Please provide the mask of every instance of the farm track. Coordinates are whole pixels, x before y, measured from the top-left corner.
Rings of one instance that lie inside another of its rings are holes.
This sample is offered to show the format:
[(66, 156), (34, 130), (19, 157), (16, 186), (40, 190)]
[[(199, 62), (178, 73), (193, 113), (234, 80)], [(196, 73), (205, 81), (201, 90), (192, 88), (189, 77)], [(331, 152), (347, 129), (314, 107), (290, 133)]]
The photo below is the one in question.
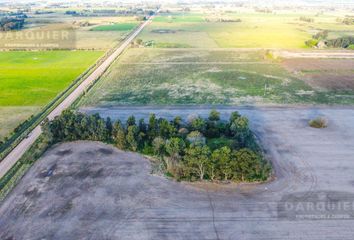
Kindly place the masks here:
[[(124, 51), (135, 38), (151, 21), (153, 17), (146, 21), (129, 36), (104, 62), (98, 67), (65, 99), (48, 115), (48, 119), (51, 120), (60, 115), (62, 111), (70, 107), (72, 103), (74, 103), (77, 98), (81, 96), (84, 91), (90, 87), (109, 67)], [(40, 135), (42, 131), (40, 125), (39, 125), (29, 133), (27, 138), (23, 139), (0, 163), (0, 178), (2, 178), (16, 163), (37, 139)]]
[(122, 62), (118, 63), (121, 65), (247, 65), (251, 64), (264, 65), (274, 65), (274, 63), (264, 62), (258, 62), (254, 61), (250, 62), (209, 62), (171, 62), (165, 61), (167, 62), (142, 62), (138, 63)]
[(320, 50), (316, 51), (283, 51), (275, 50), (274, 53), (276, 56), (288, 59), (295, 58), (305, 58), (322, 59), (326, 59), (330, 58), (337, 59), (354, 59), (354, 51), (339, 50), (335, 51), (324, 51)]

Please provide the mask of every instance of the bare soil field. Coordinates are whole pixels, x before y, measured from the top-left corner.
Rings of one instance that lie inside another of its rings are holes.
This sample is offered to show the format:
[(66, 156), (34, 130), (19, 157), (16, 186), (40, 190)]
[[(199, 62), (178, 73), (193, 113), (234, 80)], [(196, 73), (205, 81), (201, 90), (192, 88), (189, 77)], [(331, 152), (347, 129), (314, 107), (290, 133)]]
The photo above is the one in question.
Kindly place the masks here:
[(333, 90), (354, 90), (354, 72), (348, 73), (333, 73), (324, 72), (320, 73), (313, 73), (305, 74), (305, 77), (302, 79), (311, 86), (316, 89)]
[(290, 71), (334, 71), (332, 70), (339, 71), (354, 71), (354, 59), (315, 59), (317, 58), (311, 59), (307, 59), (296, 58), (292, 59), (286, 59), (282, 61), (283, 66)]
[[(19, 184), (0, 207), (0, 239), (192, 239), (305, 239), (310, 240), (337, 239), (348, 240), (353, 238), (354, 217), (320, 218), (303, 220), (286, 215), (281, 207), (285, 196), (297, 194), (297, 201), (302, 202), (321, 193), (321, 201), (331, 200), (330, 193), (334, 191), (345, 193), (349, 196), (354, 193), (353, 157), (354, 127), (354, 110), (342, 108), (267, 108), (263, 109), (241, 108), (240, 112), (250, 117), (253, 129), (259, 138), (266, 151), (267, 157), (271, 159), (276, 173), (276, 179), (266, 184), (247, 184), (218, 186), (205, 184), (200, 188), (193, 184), (175, 182), (161, 176), (151, 175), (151, 167), (149, 161), (137, 154), (122, 152), (110, 146), (93, 142), (80, 142), (59, 144), (51, 149), (32, 167)], [(183, 108), (162, 109), (157, 115), (171, 114), (207, 113), (211, 108)], [(319, 130), (308, 127), (307, 121), (317, 115), (322, 115), (329, 119), (328, 128)], [(123, 108), (112, 113), (116, 116), (124, 116), (137, 113), (146, 114), (155, 109), (144, 108)], [(222, 117), (237, 108), (221, 108)]]
[(295, 74), (301, 79), (315, 89), (326, 90), (354, 90), (354, 59), (307, 59), (295, 58), (293, 59), (286, 59), (282, 61), (282, 65), (290, 72)]

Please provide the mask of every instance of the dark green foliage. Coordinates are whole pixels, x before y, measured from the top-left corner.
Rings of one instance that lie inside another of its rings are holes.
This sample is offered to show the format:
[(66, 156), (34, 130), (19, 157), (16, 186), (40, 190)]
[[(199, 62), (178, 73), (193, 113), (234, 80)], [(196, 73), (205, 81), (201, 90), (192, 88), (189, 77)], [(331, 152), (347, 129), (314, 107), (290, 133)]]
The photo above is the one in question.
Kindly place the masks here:
[(159, 137), (158, 137), (154, 139), (152, 143), (154, 151), (155, 154), (163, 160), (163, 158), (165, 154), (165, 140), (163, 138)]
[(317, 39), (311, 39), (306, 41), (305, 42), (306, 46), (311, 47), (309, 48), (313, 48), (317, 46), (319, 42)]
[(206, 125), (206, 123), (204, 119), (199, 117), (198, 117), (194, 119), (190, 122), (190, 128), (193, 132), (194, 131), (204, 132)]
[(66, 110), (58, 117), (51, 121), (47, 123), (49, 125), (43, 129), (49, 131), (51, 136), (52, 136), (53, 142), (68, 141), (82, 140), (103, 141), (109, 141), (110, 135), (108, 138), (108, 132), (105, 120), (101, 118), (98, 114), (88, 116), (81, 113), (75, 113), (71, 111)]
[(136, 121), (134, 116), (130, 116), (127, 120), (126, 126), (127, 124), (128, 128), (130, 126), (136, 125)]
[(207, 143), (208, 147), (212, 150), (215, 150), (220, 148), (224, 146), (226, 146), (230, 148), (232, 148), (236, 145), (233, 143), (235, 143), (234, 139), (226, 138), (228, 137), (222, 136), (224, 137), (214, 138), (209, 138), (207, 139)]
[(172, 167), (175, 167), (183, 154), (186, 147), (186, 145), (183, 139), (176, 137), (175, 137), (166, 141), (166, 145), (165, 146), (166, 152), (169, 156), (170, 158)]
[(210, 121), (219, 121), (220, 119), (220, 113), (218, 112), (214, 109), (210, 112), (208, 119)]
[(21, 17), (22, 18), (17, 18), (18, 17), (14, 18), (4, 18), (0, 19), (0, 31), (4, 31), (19, 30), (23, 28), (25, 21), (25, 19)]
[(110, 118), (104, 119), (97, 114), (89, 116), (71, 111), (64, 111), (60, 117), (56, 117), (53, 121), (43, 123), (44, 136), (52, 143), (63, 141), (86, 140), (104, 141), (109, 143), (114, 142), (117, 147), (123, 150), (128, 150), (158, 157), (160, 169), (178, 179), (192, 180), (201, 180), (206, 179), (224, 181), (255, 181), (266, 180), (270, 173), (270, 168), (262, 157), (260, 149), (253, 134), (249, 128), (249, 122), (247, 118), (242, 116), (237, 112), (232, 113), (229, 122), (222, 121), (218, 112), (213, 109), (207, 120), (197, 116), (190, 120), (188, 124), (184, 124), (181, 118), (177, 117), (170, 122), (163, 118), (157, 119), (153, 113), (149, 119), (149, 123), (145, 124), (144, 119), (140, 119), (137, 126), (134, 116), (129, 117), (125, 125), (119, 120), (113, 123)]
[(309, 121), (309, 126), (313, 127), (314, 128), (326, 128), (328, 124), (327, 120), (323, 117), (318, 117)]
[(178, 116), (174, 118), (173, 123), (174, 127), (177, 129), (181, 128), (182, 124), (183, 124), (182, 119), (180, 116)]
[(210, 160), (210, 149), (206, 146), (193, 146), (189, 148), (188, 148), (186, 152), (186, 154), (183, 161), (184, 166), (186, 175), (190, 178), (196, 177), (200, 179), (201, 180), (205, 179), (205, 175), (211, 163)]
[(158, 133), (158, 123), (156, 117), (156, 115), (155, 114), (151, 114), (149, 120), (147, 135), (148, 135), (148, 139), (151, 141), (153, 141), (156, 137)]
[(268, 178), (270, 170), (270, 166), (264, 163), (259, 155), (252, 151), (248, 149), (241, 149), (233, 154), (233, 164), (234, 172), (233, 179), (240, 181), (249, 181), (260, 180), (264, 181)]
[(311, 23), (314, 22), (314, 19), (309, 17), (301, 16), (299, 19), (300, 21), (307, 22)]
[(348, 25), (354, 25), (354, 17), (347, 17), (343, 19), (342, 23)]
[(230, 117), (229, 122), (233, 123), (231, 122), (233, 122), (240, 117), (242, 116), (238, 113), (240, 112), (234, 111), (236, 112), (232, 112)]
[(306, 41), (305, 44), (309, 47), (317, 47), (320, 41), (322, 43), (327, 47), (332, 48), (350, 48), (354, 43), (354, 37), (350, 36), (347, 36), (334, 39), (327, 39), (328, 35), (328, 31), (322, 31), (313, 36), (312, 35), (312, 39)]
[(135, 125), (130, 125), (132, 126), (128, 126), (126, 138), (127, 145), (129, 150), (133, 151), (137, 151), (140, 141), (139, 132), (139, 128)]
[(165, 119), (159, 119), (158, 124), (159, 133), (158, 135), (165, 139), (167, 139), (175, 135), (177, 131), (176, 128)]
[(328, 40), (327, 39), (326, 44), (328, 47), (337, 48), (347, 48), (351, 45), (354, 44), (354, 37), (350, 36), (346, 37), (343, 37), (335, 39)]
[(328, 31), (326, 30), (322, 31), (321, 31), (314, 35), (313, 34), (313, 39), (320, 40), (326, 39), (328, 36)]
[(106, 120), (107, 137), (108, 140), (112, 135), (113, 133), (113, 125), (111, 120), (112, 119), (108, 117)]

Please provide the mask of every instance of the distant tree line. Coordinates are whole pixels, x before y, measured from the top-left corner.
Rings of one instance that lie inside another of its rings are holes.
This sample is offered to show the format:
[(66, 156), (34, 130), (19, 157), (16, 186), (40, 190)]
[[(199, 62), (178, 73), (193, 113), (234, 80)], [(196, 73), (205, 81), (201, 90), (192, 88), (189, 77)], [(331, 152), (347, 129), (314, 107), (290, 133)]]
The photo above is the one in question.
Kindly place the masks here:
[(156, 157), (159, 168), (169, 175), (180, 180), (193, 180), (248, 181), (264, 181), (270, 176), (270, 166), (264, 159), (254, 136), (250, 130), (248, 119), (237, 112), (232, 113), (229, 121), (220, 121), (220, 114), (216, 111), (212, 111), (206, 120), (198, 116), (191, 117), (186, 123), (178, 116), (171, 121), (163, 118), (158, 118), (152, 113), (147, 123), (142, 119), (137, 121), (134, 116), (129, 117), (125, 123), (120, 121), (112, 122), (110, 118), (104, 119), (97, 114), (89, 116), (84, 114), (71, 111), (64, 111), (62, 115), (49, 122), (45, 122), (43, 126), (44, 135), (53, 143), (64, 141), (86, 140), (99, 141), (113, 144), (120, 149), (136, 152)]
[(339, 23), (341, 23), (347, 25), (354, 25), (354, 17), (352, 16), (347, 16), (344, 18), (337, 18), (336, 22), (337, 21)]
[(301, 21), (310, 23), (314, 22), (314, 19), (309, 17), (302, 16), (298, 19)]
[(347, 17), (343, 19), (342, 23), (346, 25), (354, 25), (354, 17)]
[(23, 28), (25, 22), (25, 18), (19, 18), (5, 17), (1, 19), (0, 20), (0, 31), (4, 31), (19, 30)]
[(264, 13), (270, 14), (274, 12), (270, 9), (268, 8), (264, 8), (256, 7), (254, 8), (255, 12)]
[(335, 39), (331, 39), (326, 41), (326, 45), (329, 47), (334, 48), (348, 48), (352, 45), (354, 45), (354, 37), (350, 36), (346, 36), (348, 37), (342, 37)]
[[(314, 35), (312, 39), (306, 41), (305, 44), (309, 47), (321, 47), (338, 48), (342, 48), (346, 49), (353, 48), (354, 44), (354, 37), (350, 36), (347, 36), (334, 39), (326, 39), (328, 35), (328, 31), (322, 31), (315, 35)], [(322, 44), (322, 46), (319, 45)]]

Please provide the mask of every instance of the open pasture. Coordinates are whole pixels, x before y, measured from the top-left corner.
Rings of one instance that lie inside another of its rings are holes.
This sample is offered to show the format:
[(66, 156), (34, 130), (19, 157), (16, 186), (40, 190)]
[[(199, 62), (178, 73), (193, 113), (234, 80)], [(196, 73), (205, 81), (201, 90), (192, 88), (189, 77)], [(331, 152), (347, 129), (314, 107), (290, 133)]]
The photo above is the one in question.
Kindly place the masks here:
[[(25, 28), (21, 31), (24, 33), (30, 31), (40, 30), (47, 31), (56, 30), (65, 27), (65, 29), (70, 28), (74, 29), (75, 33), (75, 44), (71, 47), (82, 50), (101, 50), (105, 51), (115, 46), (133, 29), (140, 23), (134, 16), (73, 16), (65, 14), (61, 12), (57, 12), (50, 14), (31, 15), (26, 21)], [(9, 42), (5, 39), (0, 38), (0, 44), (3, 45)]]
[(273, 63), (263, 59), (264, 51), (242, 51), (235, 50), (231, 51), (219, 50), (185, 50), (130, 49), (121, 59), (111, 66), (109, 70), (87, 95), (82, 100), (82, 105), (114, 105), (131, 104), (135, 105), (148, 104), (152, 105), (157, 104), (237, 104), (260, 103), (292, 103), (301, 101), (302, 92), (313, 89), (302, 81), (295, 78), (277, 63)]
[[(32, 114), (34, 114), (39, 108), (44, 106), (48, 103), (91, 65), (102, 55), (102, 52), (96, 51), (49, 51), (27, 52), (19, 52), (2, 52), (0, 55), (0, 93), (1, 133), (0, 137), (4, 137), (5, 133), (9, 133), (14, 125), (17, 125)], [(14, 117), (8, 117), (10, 111)]]
[[(239, 105), (250, 104), (349, 104), (353, 103), (354, 90), (353, 85), (353, 60), (348, 59), (326, 60), (309, 59), (300, 64), (303, 59), (293, 59), (274, 61), (266, 59), (264, 50), (234, 50), (178, 49), (167, 49), (133, 48), (126, 52), (109, 70), (96, 85), (82, 100), (81, 104), (85, 106), (146, 105), (213, 104)], [(338, 65), (342, 66), (335, 71), (330, 71)]]
[[(154, 47), (164, 48), (169, 47), (177, 47), (212, 48), (216, 47), (223, 48), (272, 48), (295, 49), (307, 48), (305, 41), (309, 40), (311, 36), (320, 31), (327, 30), (330, 38), (352, 35), (354, 34), (354, 26), (342, 24), (337, 22), (338, 16), (331, 13), (324, 13), (320, 15), (313, 11), (300, 12), (280, 11), (272, 13), (258, 13), (251, 11), (239, 10), (235, 12), (219, 12), (216, 10), (212, 11), (178, 12), (164, 13), (154, 19), (153, 24), (144, 30), (141, 37), (145, 42), (154, 41)], [(303, 16), (314, 18), (314, 22), (306, 22), (299, 19)]]
[(137, 22), (135, 23), (113, 23), (111, 24), (98, 26), (91, 28), (91, 31), (130, 31), (136, 27), (138, 23)]

